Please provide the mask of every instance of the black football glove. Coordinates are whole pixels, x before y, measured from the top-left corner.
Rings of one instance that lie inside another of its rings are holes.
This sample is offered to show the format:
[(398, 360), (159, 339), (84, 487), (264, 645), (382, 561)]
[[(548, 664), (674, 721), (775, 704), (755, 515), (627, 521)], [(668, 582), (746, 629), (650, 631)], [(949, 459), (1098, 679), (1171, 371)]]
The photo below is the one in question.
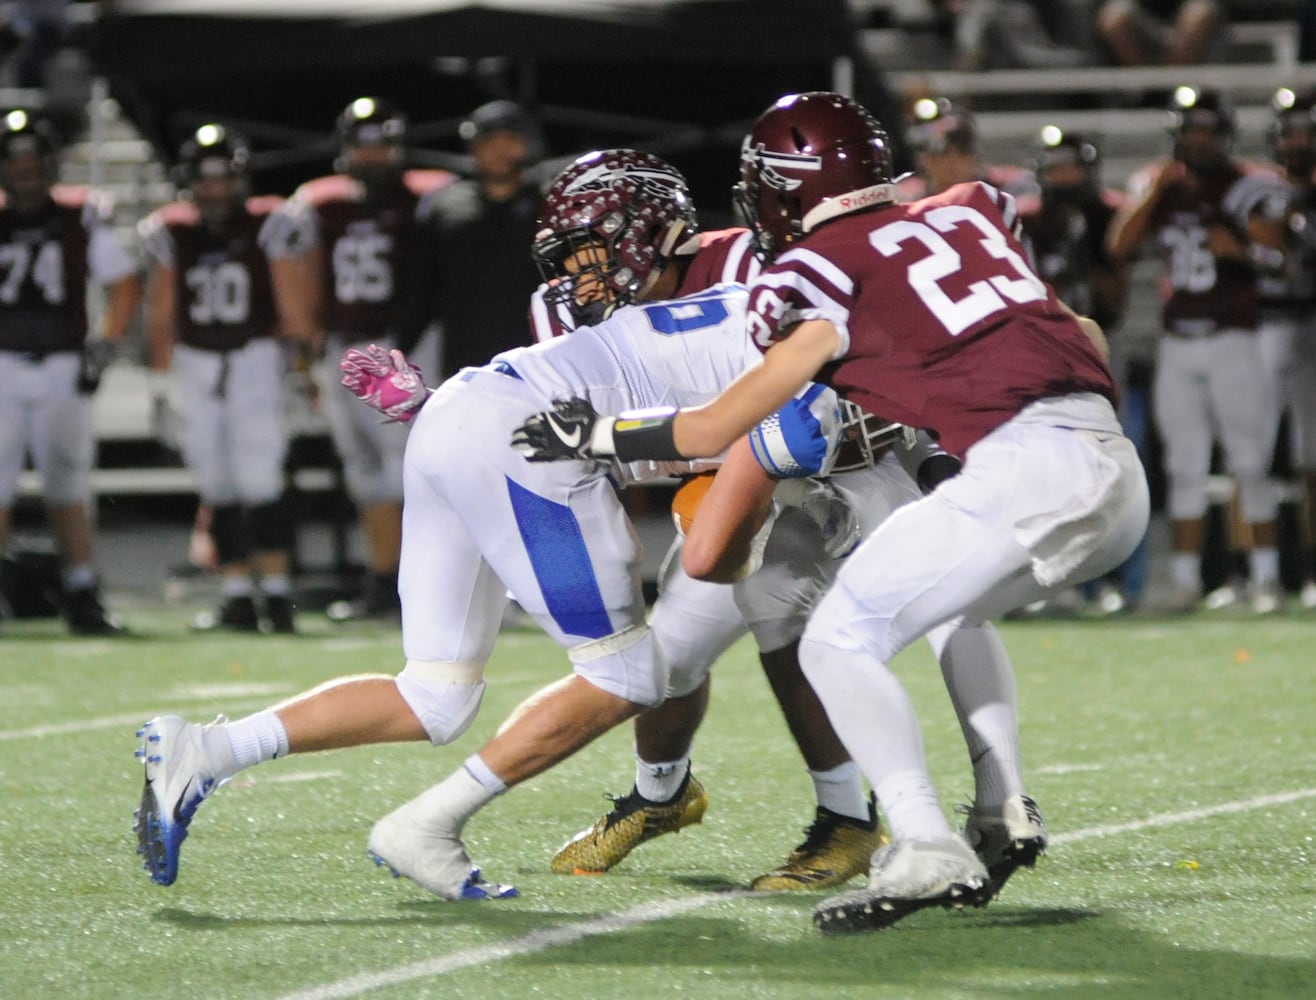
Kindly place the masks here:
[(93, 395), (99, 386), (104, 373), (114, 359), (118, 346), (112, 341), (102, 338), (87, 340), (84, 344), (76, 385), (78, 392), (83, 395)]
[(534, 414), (514, 432), (511, 441), (512, 447), (525, 455), (528, 461), (539, 462), (595, 458), (589, 449), (596, 430), (601, 418), (588, 399), (573, 397), (556, 400), (551, 411)]

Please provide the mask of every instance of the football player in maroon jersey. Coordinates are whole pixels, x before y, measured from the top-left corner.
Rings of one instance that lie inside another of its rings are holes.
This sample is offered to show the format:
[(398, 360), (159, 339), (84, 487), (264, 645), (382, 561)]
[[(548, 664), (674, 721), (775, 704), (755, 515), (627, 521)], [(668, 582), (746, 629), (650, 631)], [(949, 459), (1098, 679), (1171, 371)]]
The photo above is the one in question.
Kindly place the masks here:
[(1270, 396), (1276, 408), (1271, 411), (1277, 428), (1281, 413), (1288, 416), (1288, 454), (1298, 488), (1304, 497), (1299, 560), (1303, 582), (1299, 600), (1304, 608), (1316, 608), (1316, 553), (1311, 549), (1316, 536), (1316, 339), (1312, 329), (1316, 292), (1316, 89), (1280, 87), (1272, 98), (1271, 150), (1287, 191), (1281, 238), (1273, 248), (1282, 255), (1261, 279), (1263, 357), (1274, 384)]
[(346, 349), (375, 342), (390, 345), (403, 324), (404, 280), (415, 271), (410, 265), (416, 234), (415, 215), (420, 198), (454, 179), (447, 171), (406, 169), (407, 117), (384, 100), (364, 96), (351, 102), (338, 118), (337, 131), (340, 146), (339, 173), (306, 182), (292, 196), (287, 207), (304, 227), (308, 247), (306, 293), (318, 306), (320, 327), (310, 335), (312, 349), (325, 355), (319, 371), (320, 399), (343, 467), (347, 490), (356, 507), (366, 551), (368, 575), (361, 599), (331, 604), (330, 617), (396, 616), (398, 610), (397, 577), (401, 531), (402, 455), (406, 441), (406, 427), (381, 421), (346, 398), (338, 388), (338, 361)]
[(208, 509), (224, 600), (217, 613), (204, 612), (193, 622), (197, 629), (221, 628), (255, 632), (261, 627), (261, 611), (272, 632), (295, 631), (287, 548), (293, 524), (283, 493), (283, 465), (288, 440), (284, 425), (284, 354), (277, 338), (283, 328), (306, 330), (312, 325), (305, 296), (298, 295), (297, 231), (278, 209), (282, 198), (248, 196), (249, 149), (244, 138), (222, 125), (206, 124), (197, 129), (180, 150), (179, 167), (184, 197), (153, 212), (139, 226), (142, 244), (151, 262), (146, 318), (152, 369), (171, 376), (168, 405), (177, 418), (177, 441), (197, 481), (200, 500)]
[(1130, 259), (1146, 244), (1154, 244), (1164, 262), (1167, 291), (1162, 314), (1163, 328), (1153, 389), (1153, 411), (1164, 446), (1173, 537), (1171, 572), (1174, 588), (1166, 610), (1191, 610), (1200, 602), (1202, 536), (1213, 435), (1219, 437), (1228, 471), (1237, 479), (1240, 510), (1249, 530), (1252, 608), (1259, 613), (1275, 612), (1279, 605), (1279, 564), (1275, 534), (1276, 491), (1267, 474), (1270, 460), (1270, 397), (1257, 335), (1260, 304), (1256, 252), (1267, 228), (1267, 187), (1228, 152), (1233, 130), (1232, 109), (1221, 92), (1178, 87), (1173, 96), (1173, 153), (1150, 164), (1130, 180), (1131, 198), (1112, 223), (1107, 245), (1116, 260)]
[[(9, 541), (11, 508), (28, 451), (43, 476), (45, 501), (62, 567), (63, 611), (72, 634), (113, 635), (124, 629), (102, 606), (93, 557), (93, 530), (87, 507), (91, 500), (90, 475), (95, 459), (91, 397), (112, 354), (133, 321), (142, 296), (136, 264), (113, 231), (111, 202), (102, 194), (85, 188), (55, 184), (57, 141), (47, 122), (16, 109), (0, 118), (0, 370), (0, 550)], [(89, 331), (87, 292), (89, 280), (105, 288), (108, 297), (98, 332)]]
[(1100, 326), (1067, 310), (1029, 266), (1017, 234), (1014, 198), (982, 183), (964, 184), (911, 205), (896, 202), (885, 132), (865, 109), (836, 93), (785, 96), (761, 116), (743, 143), (740, 198), (772, 263), (750, 288), (750, 331), (765, 357), (713, 402), (662, 417), (620, 422), (572, 399), (530, 419), (512, 439), (534, 460), (613, 456), (622, 461), (720, 454), (811, 379), (822, 380), (862, 408), (935, 433), (947, 451), (964, 459), (963, 471), (889, 519), (852, 554), (810, 620), (800, 647), (801, 663), (839, 735), (874, 787), (895, 839), (873, 855), (868, 886), (820, 904), (814, 920), (824, 932), (881, 928), (924, 906), (982, 905), (1020, 865), (1031, 865), (1046, 846), (1046, 829), (1021, 775), (1013, 674), (1004, 659), (992, 670), (945, 674), (974, 766), (975, 794), (963, 834), (951, 829), (928, 774), (919, 724), (907, 695), (887, 664), (898, 651), (942, 622), (985, 620), (1111, 569), (1128, 556), (1146, 529), (1147, 484), (1135, 449), (1120, 431)]
[(968, 109), (944, 97), (923, 97), (913, 103), (908, 133), (911, 145), (916, 152), (918, 173), (902, 176), (898, 182), (902, 200), (911, 200), (939, 193), (958, 183), (983, 180), (1019, 198), (1030, 197), (1037, 193), (1037, 183), (1028, 169), (1012, 164), (986, 164), (980, 155), (977, 122)]

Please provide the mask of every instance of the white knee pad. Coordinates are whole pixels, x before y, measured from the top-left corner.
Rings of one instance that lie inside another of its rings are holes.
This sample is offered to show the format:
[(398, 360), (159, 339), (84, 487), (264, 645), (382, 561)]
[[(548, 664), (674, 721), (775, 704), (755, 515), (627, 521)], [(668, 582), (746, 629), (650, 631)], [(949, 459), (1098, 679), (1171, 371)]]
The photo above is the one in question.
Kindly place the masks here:
[(602, 690), (631, 702), (649, 707), (659, 704), (667, 697), (668, 667), (647, 625), (634, 625), (608, 636), (572, 647), (568, 652), (575, 673)]
[(395, 680), (400, 694), (416, 715), (435, 746), (450, 744), (463, 734), (477, 715), (485, 689), (482, 677), (484, 664), (468, 662), (409, 660)]
[(1250, 523), (1261, 523), (1273, 521), (1277, 515), (1278, 494), (1273, 480), (1263, 474), (1259, 475), (1238, 475), (1238, 495), (1240, 512), (1244, 520)]
[(1167, 509), (1171, 519), (1182, 520), (1196, 519), (1203, 516), (1207, 507), (1207, 475), (1171, 473), (1170, 477)]

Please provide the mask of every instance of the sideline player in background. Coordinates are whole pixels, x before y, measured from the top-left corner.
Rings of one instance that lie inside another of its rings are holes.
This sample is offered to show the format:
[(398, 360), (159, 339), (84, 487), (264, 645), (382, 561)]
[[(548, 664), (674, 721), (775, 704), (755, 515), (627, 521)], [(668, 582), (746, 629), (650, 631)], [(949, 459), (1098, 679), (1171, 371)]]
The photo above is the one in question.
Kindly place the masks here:
[(1280, 203), (1279, 223), (1255, 250), (1261, 301), (1260, 343), (1271, 405), (1272, 443), (1287, 416), (1287, 454), (1299, 505), (1296, 553), (1301, 584), (1299, 599), (1303, 608), (1316, 608), (1316, 554), (1312, 548), (1316, 533), (1316, 320), (1316, 146), (1316, 90), (1280, 87), (1272, 97), (1271, 152), (1283, 181), (1271, 193)]
[(295, 630), (287, 545), (294, 531), (282, 481), (288, 439), (284, 425), (284, 355), (278, 338), (282, 328), (307, 336), (315, 327), (306, 295), (299, 294), (296, 239), (299, 231), (277, 210), (282, 198), (248, 198), (249, 149), (244, 139), (220, 124), (200, 126), (179, 152), (183, 198), (153, 212), (139, 226), (143, 248), (151, 260), (146, 311), (151, 369), (172, 376), (168, 405), (177, 419), (179, 441), (185, 462), (197, 478), (199, 498), (208, 508), (221, 582), (222, 607), (198, 616), (193, 626), (254, 632), (261, 628), (262, 614), (271, 631), (288, 634)]
[(410, 270), (416, 232), (415, 213), (420, 197), (453, 180), (445, 171), (405, 169), (407, 121), (404, 115), (379, 98), (363, 97), (352, 101), (338, 118), (337, 133), (340, 145), (339, 173), (305, 182), (294, 194), (287, 207), (305, 228), (310, 270), (306, 291), (315, 305), (320, 325), (311, 335), (311, 349), (322, 358), (319, 370), (320, 398), (344, 472), (348, 494), (356, 506), (367, 563), (367, 579), (360, 599), (330, 606), (331, 618), (393, 616), (398, 612), (397, 575), (401, 543), (402, 463), (408, 429), (395, 423), (383, 423), (349, 399), (340, 391), (338, 361), (346, 349), (375, 343), (392, 344), (402, 324), (403, 280)]
[(910, 144), (916, 153), (917, 174), (902, 176), (898, 182), (902, 200), (912, 200), (940, 193), (957, 184), (982, 180), (1018, 198), (1032, 197), (1039, 192), (1032, 173), (1023, 167), (1010, 164), (985, 164), (980, 156), (978, 130), (974, 116), (968, 109), (944, 97), (925, 97), (914, 101), (911, 112), (911, 122), (907, 130)]
[(814, 919), (825, 932), (882, 928), (925, 906), (983, 905), (998, 882), (1046, 846), (1040, 815), (1014, 816), (1010, 804), (1024, 802), (1012, 671), (1007, 666), (946, 676), (974, 764), (975, 800), (963, 836), (951, 829), (928, 774), (918, 722), (909, 698), (887, 664), (899, 650), (943, 621), (980, 621), (1106, 571), (1128, 556), (1147, 526), (1147, 485), (1134, 448), (1120, 432), (1100, 327), (1067, 311), (1028, 266), (1016, 234), (1013, 198), (983, 184), (967, 184), (914, 204), (897, 203), (884, 130), (864, 109), (839, 94), (813, 93), (784, 97), (761, 116), (742, 146), (743, 197), (776, 260), (751, 286), (750, 329), (765, 358), (713, 402), (664, 417), (625, 421), (599, 416), (585, 401), (567, 400), (527, 421), (514, 438), (533, 458), (575, 461), (581, 456), (672, 460), (720, 453), (817, 375), (867, 410), (937, 432), (946, 451), (965, 458), (964, 471), (892, 516), (852, 554), (810, 620), (799, 650), (803, 668), (839, 735), (874, 787), (895, 839), (872, 858), (868, 887), (820, 904)]
[(1236, 478), (1242, 519), (1247, 523), (1252, 610), (1269, 614), (1280, 608), (1279, 567), (1275, 523), (1277, 500), (1269, 469), (1270, 400), (1258, 341), (1259, 299), (1254, 247), (1263, 246), (1267, 227), (1264, 189), (1227, 150), (1234, 131), (1232, 108), (1220, 92), (1179, 86), (1173, 94), (1173, 155), (1151, 163), (1130, 180), (1130, 199), (1111, 225), (1107, 243), (1115, 260), (1130, 260), (1144, 244), (1155, 243), (1163, 259), (1170, 293), (1165, 302), (1153, 394), (1154, 414), (1164, 446), (1173, 536), (1171, 566), (1173, 591), (1166, 610), (1189, 611), (1201, 603), (1201, 554), (1213, 436), (1219, 438), (1228, 471)]
[[(1110, 226), (1124, 200), (1121, 192), (1101, 187), (1101, 152), (1091, 136), (1049, 125), (1040, 130), (1031, 167), (1040, 191), (1038, 199), (1019, 199), (1020, 221), (1038, 275), (1054, 289), (1059, 300), (1081, 315), (1089, 316), (1101, 326), (1111, 346), (1111, 366), (1120, 389), (1120, 423), (1146, 464), (1148, 425), (1148, 366), (1134, 359), (1123, 337), (1112, 335), (1124, 313), (1127, 289), (1127, 266), (1111, 257), (1106, 246)], [(1135, 610), (1140, 604), (1146, 587), (1149, 553), (1146, 536), (1131, 557), (1103, 581), (1090, 583), (1081, 588), (1089, 613), (1101, 615)]]
[(407, 294), (407, 314), (397, 347), (414, 361), (413, 349), (428, 326), (439, 323), (441, 348), (436, 369), (441, 380), (465, 367), (483, 364), (500, 351), (532, 343), (526, 324), (526, 305), (540, 280), (526, 249), (534, 239), (542, 185), (535, 169), (544, 149), (538, 128), (527, 112), (511, 102), (499, 100), (479, 106), (461, 125), (460, 132), (475, 168), (474, 175), (436, 189), (421, 199), (417, 209), (417, 242)]
[[(102, 194), (84, 188), (56, 185), (57, 143), (48, 124), (16, 109), (0, 118), (0, 296), (0, 549), (9, 544), (11, 511), (27, 452), (43, 478), (44, 500), (62, 569), (62, 607), (69, 629), (75, 635), (113, 635), (124, 629), (103, 607), (93, 560), (90, 475), (96, 459), (91, 397), (117, 346), (134, 320), (142, 295), (136, 264), (111, 229), (112, 206)], [(89, 336), (87, 289), (89, 279), (108, 293), (97, 332)]]

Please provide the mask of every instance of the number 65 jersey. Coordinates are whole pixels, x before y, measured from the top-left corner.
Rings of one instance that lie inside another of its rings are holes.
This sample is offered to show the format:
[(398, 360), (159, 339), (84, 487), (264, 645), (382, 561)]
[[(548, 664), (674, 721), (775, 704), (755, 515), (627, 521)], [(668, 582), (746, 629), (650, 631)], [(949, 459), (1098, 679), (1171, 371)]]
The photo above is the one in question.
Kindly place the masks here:
[(764, 350), (804, 320), (829, 320), (841, 335), (841, 347), (817, 378), (867, 411), (936, 434), (943, 449), (962, 457), (971, 445), (1037, 399), (1091, 391), (1115, 401), (1116, 393), (1110, 371), (1073, 316), (1061, 307), (1053, 291), (1032, 270), (1018, 235), (1014, 198), (982, 182), (959, 185), (931, 198), (835, 218), (815, 230), (779, 257), (751, 286), (748, 322), (753, 341)]

